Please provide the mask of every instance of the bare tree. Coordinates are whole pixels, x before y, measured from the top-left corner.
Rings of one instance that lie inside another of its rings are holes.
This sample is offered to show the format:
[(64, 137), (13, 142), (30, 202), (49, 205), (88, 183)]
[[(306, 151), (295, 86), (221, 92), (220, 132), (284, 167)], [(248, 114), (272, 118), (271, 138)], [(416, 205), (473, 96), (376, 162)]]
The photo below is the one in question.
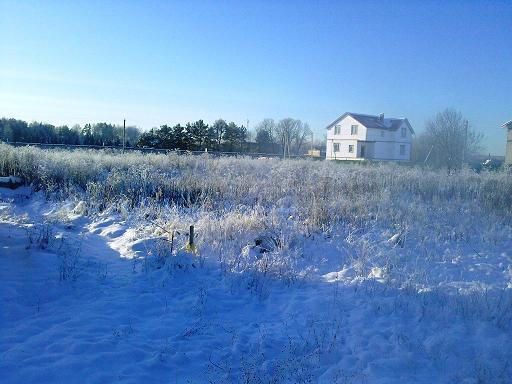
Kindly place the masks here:
[(276, 128), (276, 134), (281, 145), (283, 149), (283, 157), (290, 156), (291, 152), (291, 148), (292, 140), (295, 134), (299, 121), (291, 118), (286, 118), (279, 121)]
[(427, 164), (437, 167), (446, 167), (450, 169), (460, 168), (463, 164), (467, 162), (471, 155), (475, 154), (482, 149), (480, 145), (483, 135), (473, 130), (470, 126), (469, 122), (463, 117), (461, 113), (453, 109), (447, 109), (439, 113), (432, 119), (426, 122), (426, 132), (419, 137), (415, 144), (420, 152), (426, 152), (425, 158)]
[(311, 134), (311, 130), (308, 123), (304, 123), (299, 120), (298, 119), (297, 123), (293, 138), (294, 149), (295, 149), (296, 154), (301, 154), (301, 149), (306, 140)]

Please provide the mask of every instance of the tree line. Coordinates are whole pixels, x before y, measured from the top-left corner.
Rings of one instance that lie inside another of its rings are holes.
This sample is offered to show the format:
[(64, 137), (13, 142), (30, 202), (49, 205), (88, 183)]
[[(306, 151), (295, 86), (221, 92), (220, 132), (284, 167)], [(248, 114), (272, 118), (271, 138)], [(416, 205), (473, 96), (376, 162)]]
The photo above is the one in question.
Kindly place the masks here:
[[(10, 118), (0, 118), (0, 140), (6, 142), (24, 142), (28, 143), (86, 145), (113, 146), (122, 145), (123, 141), (123, 127), (119, 125), (115, 125), (107, 123), (85, 124), (84, 126), (76, 125), (70, 127), (66, 125), (56, 126), (47, 123), (37, 122), (28, 123), (22, 120)], [(126, 144), (129, 146), (135, 146), (138, 142), (142, 132), (136, 127), (129, 125), (126, 129)]]
[[(254, 132), (249, 132), (244, 125), (239, 126), (233, 122), (228, 123), (223, 119), (219, 119), (210, 125), (206, 124), (201, 120), (183, 125), (179, 124), (173, 126), (163, 125), (159, 128), (154, 128), (141, 135), (138, 146), (171, 149), (228, 151), (245, 152), (255, 152), (277, 154), (281, 154), (285, 156), (303, 154), (305, 149), (305, 144), (311, 135), (311, 131), (308, 124), (294, 118), (285, 118), (276, 123), (273, 119), (266, 118), (257, 125)], [(255, 140), (250, 140), (251, 136)]]
[(177, 124), (173, 126), (163, 125), (159, 128), (154, 128), (149, 131), (142, 134), (138, 142), (138, 146), (145, 147), (170, 149), (193, 150), (201, 151), (205, 150), (224, 151), (231, 151), (244, 152), (250, 149), (247, 142), (248, 134), (247, 128), (242, 125), (239, 126), (233, 122), (227, 123), (224, 119), (219, 119), (211, 125), (206, 124), (203, 120), (199, 120), (193, 123), (186, 123), (185, 125)]
[[(201, 120), (184, 124), (164, 125), (144, 132), (133, 126), (126, 127), (126, 146), (166, 149), (248, 152), (255, 152), (288, 155), (303, 155), (306, 149), (306, 143), (310, 141), (311, 131), (308, 124), (297, 119), (286, 118), (277, 122), (273, 119), (266, 118), (256, 125), (254, 132), (249, 132), (245, 126), (219, 119), (210, 125)], [(50, 144), (56, 144), (114, 146), (123, 145), (123, 126), (103, 123), (68, 126), (56, 126), (41, 122), (34, 122), (28, 123), (22, 120), (3, 118), (0, 121), (0, 140), (6, 142), (20, 142)]]

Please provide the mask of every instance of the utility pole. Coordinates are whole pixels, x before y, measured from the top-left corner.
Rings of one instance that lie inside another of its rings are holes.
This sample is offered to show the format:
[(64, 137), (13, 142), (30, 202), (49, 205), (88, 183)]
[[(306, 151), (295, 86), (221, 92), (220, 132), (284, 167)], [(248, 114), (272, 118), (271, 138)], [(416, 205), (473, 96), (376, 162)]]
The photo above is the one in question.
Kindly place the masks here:
[[(247, 133), (246, 138), (247, 136), (247, 141), (250, 141), (251, 140), (250, 136), (249, 127), (249, 119), (246, 120), (247, 126), (246, 124)], [(250, 143), (248, 143), (248, 152), (251, 152), (250, 147)], [(241, 146), (242, 147), (242, 143), (241, 142)], [(240, 149), (242, 149), (243, 152), (243, 148)]]
[(124, 119), (123, 122), (123, 153), (125, 152), (126, 138), (126, 119)]

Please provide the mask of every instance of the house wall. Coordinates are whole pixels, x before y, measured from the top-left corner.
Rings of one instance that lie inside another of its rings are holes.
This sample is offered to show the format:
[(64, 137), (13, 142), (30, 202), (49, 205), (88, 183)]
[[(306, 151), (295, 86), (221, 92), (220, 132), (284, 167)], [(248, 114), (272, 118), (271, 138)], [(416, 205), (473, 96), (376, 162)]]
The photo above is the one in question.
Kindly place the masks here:
[(364, 145), (364, 158), (367, 159), (371, 159), (375, 157), (375, 143), (371, 142), (359, 141), (357, 147), (357, 157), (359, 158), (363, 158), (362, 148)]
[[(328, 140), (327, 144), (326, 159), (353, 159), (357, 158), (357, 154), (358, 154), (357, 150), (358, 146), (357, 144), (357, 140), (339, 139), (333, 139), (330, 141)], [(333, 150), (333, 143), (340, 143), (340, 151), (335, 153)], [(349, 152), (349, 145), (354, 145), (354, 152), (352, 153)]]
[[(383, 136), (381, 133), (383, 130), (371, 128), (367, 132), (367, 140), (371, 141), (375, 141), (374, 148), (374, 159), (379, 160), (389, 160), (410, 161), (412, 134), (405, 122), (397, 131), (385, 131)], [(400, 145), (405, 145), (405, 155), (400, 155)], [(401, 134), (401, 128), (406, 127), (406, 133), (404, 138)]]
[(394, 157), (393, 158), (395, 151), (395, 143), (392, 141), (385, 142), (379, 141), (375, 143), (374, 159), (393, 159)]
[[(394, 131), (390, 131), (373, 128), (369, 128), (367, 131), (367, 140), (372, 141), (385, 142), (394, 141), (396, 132)], [(382, 133), (384, 133), (384, 136), (382, 136)]]
[[(410, 161), (411, 149), (411, 143), (399, 142), (395, 144), (394, 151), (394, 155), (393, 159), (395, 160), (404, 161)], [(404, 155), (400, 155), (400, 145), (405, 145), (405, 151)]]
[[(411, 149), (411, 143), (401, 142), (374, 142), (374, 160), (385, 160), (406, 161), (410, 161)], [(405, 151), (403, 155), (400, 154), (400, 145), (405, 145)]]
[[(410, 161), (411, 155), (412, 133), (406, 123), (402, 123), (400, 128), (394, 132), (395, 136), (395, 144), (394, 148), (393, 159), (403, 161)], [(400, 145), (405, 145), (405, 151), (404, 155), (400, 155)], [(405, 136), (401, 136), (401, 128), (406, 127)]]
[[(356, 151), (357, 147), (357, 140), (365, 140), (366, 138), (367, 129), (356, 120), (350, 116), (346, 116), (346, 117), (332, 126), (327, 131), (326, 159), (336, 159), (345, 158), (349, 159), (353, 158), (357, 158), (359, 152)], [(351, 125), (358, 125), (358, 135), (351, 135)], [(333, 143), (340, 143), (340, 152), (336, 153), (333, 152)], [(355, 147), (354, 153), (349, 153), (348, 151), (349, 145), (354, 145)], [(340, 126), (340, 134), (335, 134), (335, 126)]]
[[(351, 139), (366, 140), (366, 135), (367, 129), (356, 120), (350, 116), (346, 116), (344, 119), (338, 122), (327, 130), (327, 140), (332, 139)], [(358, 125), (358, 135), (351, 135), (351, 125)], [(335, 130), (334, 127), (336, 126), (340, 126), (340, 134), (334, 135)]]

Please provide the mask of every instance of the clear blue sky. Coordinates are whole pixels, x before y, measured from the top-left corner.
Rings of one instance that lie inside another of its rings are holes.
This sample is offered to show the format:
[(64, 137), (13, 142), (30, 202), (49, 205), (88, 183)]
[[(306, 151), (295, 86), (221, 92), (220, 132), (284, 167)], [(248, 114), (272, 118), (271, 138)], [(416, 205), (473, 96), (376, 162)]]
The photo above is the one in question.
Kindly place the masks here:
[(323, 135), (325, 126), (345, 111), (408, 117), (416, 131), (422, 132), (426, 119), (448, 106), (460, 110), (478, 131), (485, 133), (487, 152), (504, 154), (505, 133), (500, 124), (512, 118), (512, 1), (376, 1), (153, 1), (0, 1), (0, 116), (67, 124), (105, 121), (119, 124), (124, 119), (145, 129), (156, 126), (200, 119), (211, 122), (220, 117), (242, 124), (249, 118), (251, 127), (265, 117), (281, 118), (290, 116), (309, 122), (318, 136)]

